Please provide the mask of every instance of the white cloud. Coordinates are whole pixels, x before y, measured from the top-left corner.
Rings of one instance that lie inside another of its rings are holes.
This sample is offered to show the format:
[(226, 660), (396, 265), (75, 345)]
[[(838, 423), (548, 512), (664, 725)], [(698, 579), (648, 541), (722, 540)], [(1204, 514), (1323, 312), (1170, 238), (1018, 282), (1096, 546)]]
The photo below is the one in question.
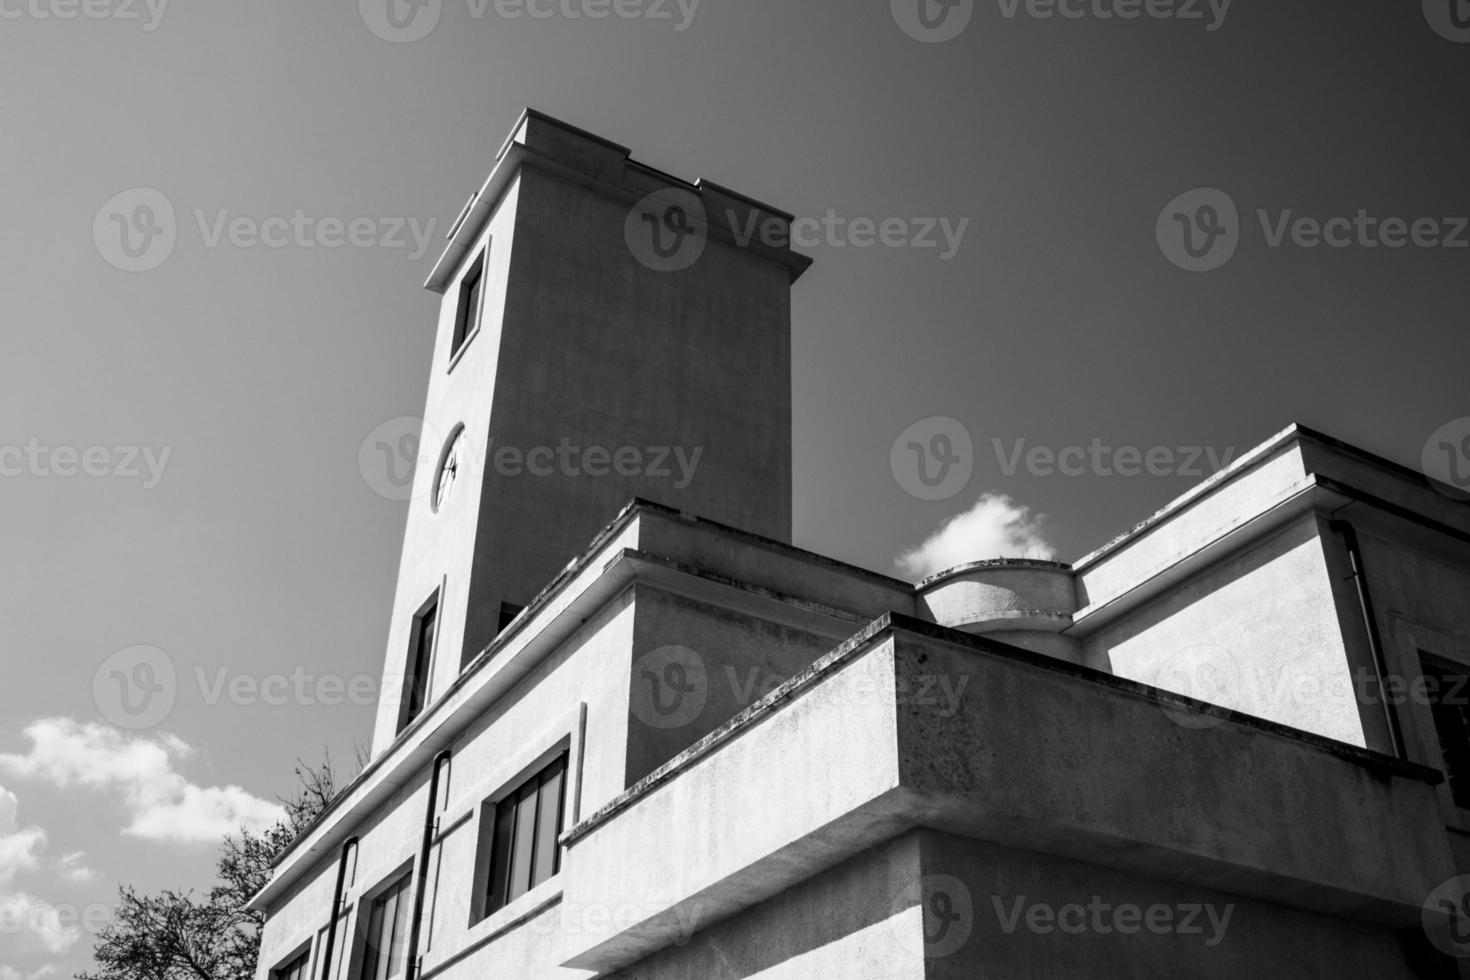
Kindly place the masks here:
[(53, 964), (47, 964), (32, 972), (24, 973), (11, 967), (0, 965), (0, 980), (43, 980), (48, 977), (58, 976), (60, 972), (58, 967)]
[(64, 922), (61, 911), (46, 901), (24, 892), (0, 894), (0, 936), (4, 937), (6, 949), (24, 954), (43, 950), (51, 954), (64, 953), (81, 938), (81, 930), (74, 921)]
[(46, 833), (38, 827), (20, 828), (18, 823), (19, 801), (15, 794), (0, 786), (0, 886), (9, 885), (19, 872), (35, 870), (46, 845)]
[(0, 773), (43, 780), (59, 788), (77, 787), (118, 792), (131, 812), (131, 822), (123, 833), (149, 840), (178, 843), (214, 843), (244, 827), (258, 832), (284, 818), (284, 811), (278, 804), (258, 798), (238, 786), (202, 787), (191, 784), (174, 766), (194, 753), (184, 741), (170, 735), (151, 736), (133, 735), (96, 723), (83, 724), (67, 718), (42, 719), (26, 727), (23, 734), (31, 744), (26, 755), (0, 754)]
[(896, 563), (902, 574), (916, 580), (964, 563), (1003, 557), (1055, 558), (1055, 550), (1045, 539), (1043, 531), (1044, 515), (1033, 515), (1028, 507), (1018, 504), (1007, 495), (987, 492), (968, 510), (947, 520), (935, 533), (917, 547), (898, 556)]
[(66, 880), (74, 882), (87, 882), (93, 880), (96, 876), (95, 871), (85, 864), (86, 854), (82, 852), (72, 852), (61, 857), (56, 864), (56, 868)]

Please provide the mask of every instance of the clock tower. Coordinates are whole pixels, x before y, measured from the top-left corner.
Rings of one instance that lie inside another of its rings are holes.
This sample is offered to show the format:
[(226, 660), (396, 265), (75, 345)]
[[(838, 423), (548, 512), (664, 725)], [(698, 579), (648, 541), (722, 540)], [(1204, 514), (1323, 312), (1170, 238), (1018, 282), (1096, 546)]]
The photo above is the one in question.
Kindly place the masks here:
[(489, 178), (466, 204), (426, 285), (442, 297), (420, 444), (390, 627), (373, 754), (380, 754), (536, 594), (634, 497), (646, 498), (787, 543), (791, 536), (790, 286), (810, 262), (789, 249), (790, 216), (707, 181), (688, 183), (631, 160), (627, 149), (528, 109), (500, 150)]

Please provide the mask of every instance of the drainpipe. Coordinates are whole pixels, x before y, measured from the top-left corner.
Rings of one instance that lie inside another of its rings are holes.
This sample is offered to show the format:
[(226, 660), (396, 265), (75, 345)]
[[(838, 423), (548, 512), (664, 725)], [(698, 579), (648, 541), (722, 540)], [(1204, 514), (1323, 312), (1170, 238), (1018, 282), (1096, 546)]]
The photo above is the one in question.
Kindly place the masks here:
[(359, 837), (353, 836), (344, 841), (339, 856), (339, 863), (333, 899), (330, 911), (330, 919), (324, 951), (324, 957), (320, 980), (334, 980), (330, 975), (336, 938), (336, 926), (340, 918), (344, 892), (348, 852), (357, 848), (359, 841)]
[(1402, 733), (1397, 715), (1389, 701), (1386, 691), (1386, 679), (1388, 671), (1371, 596), (1367, 587), (1361, 550), (1355, 528), (1347, 521), (1331, 520), (1328, 525), (1342, 536), (1349, 557), (1360, 608), (1377, 677), (1379, 691), (1385, 716), (1392, 755), (1400, 759), (1404, 758)]
[(422, 916), (426, 889), (427, 867), (436, 827), (441, 768), (450, 762), (452, 753), (446, 749), (438, 754), (433, 761), (429, 789), (429, 796), (424, 820), (420, 851), (416, 867), (415, 895), (407, 951), (405, 980), (414, 980), (421, 975), (418, 952), (420, 941)]

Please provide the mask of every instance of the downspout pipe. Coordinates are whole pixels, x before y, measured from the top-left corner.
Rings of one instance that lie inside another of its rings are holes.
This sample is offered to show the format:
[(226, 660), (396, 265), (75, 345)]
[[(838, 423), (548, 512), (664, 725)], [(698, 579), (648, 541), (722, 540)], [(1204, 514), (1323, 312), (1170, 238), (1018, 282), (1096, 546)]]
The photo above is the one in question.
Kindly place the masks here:
[(432, 764), (428, 800), (424, 819), (420, 849), (416, 866), (415, 893), (407, 951), (405, 980), (414, 980), (421, 975), (419, 960), (419, 949), (421, 938), (421, 923), (426, 891), (427, 867), (435, 833), (441, 770), (451, 761), (452, 753), (447, 748), (435, 757)]
[(1388, 698), (1386, 681), (1388, 670), (1371, 594), (1367, 586), (1361, 549), (1355, 528), (1345, 520), (1331, 520), (1329, 526), (1342, 537), (1348, 555), (1359, 604), (1375, 669), (1392, 755), (1400, 759), (1405, 758), (1402, 733), (1398, 717)]
[(354, 836), (348, 838), (341, 847), (333, 899), (330, 909), (330, 918), (324, 950), (324, 956), (320, 980), (335, 980), (330, 976), (336, 939), (336, 927), (341, 915), (345, 884), (348, 852), (357, 849), (359, 838)]

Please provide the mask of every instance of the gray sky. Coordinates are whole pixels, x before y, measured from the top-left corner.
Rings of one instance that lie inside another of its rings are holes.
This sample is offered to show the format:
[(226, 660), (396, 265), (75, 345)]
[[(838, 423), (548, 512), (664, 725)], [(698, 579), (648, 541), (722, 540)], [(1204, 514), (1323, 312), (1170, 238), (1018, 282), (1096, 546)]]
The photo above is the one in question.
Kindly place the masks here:
[[(1223, 457), (1298, 420), (1412, 466), (1434, 430), (1467, 415), (1469, 248), (1368, 245), (1355, 227), (1343, 248), (1271, 239), (1283, 218), (1434, 218), (1441, 239), (1468, 213), (1470, 44), (1439, 36), (1416, 3), (1300, 5), (1244, 0), (1188, 18), (1100, 19), (1091, 0), (1083, 18), (1038, 17), (1007, 0), (975, 0), (950, 13), (971, 18), (951, 41), (921, 42), (910, 0), (798, 4), (773, 0), (622, 0), (635, 17), (571, 18), (598, 0), (557, 0), (551, 17), (502, 16), (493, 0), (443, 0), (418, 12), (437, 23), (418, 41), (384, 41), (354, 2), (167, 4), (88, 0), (98, 18), (58, 19), (68, 0), (0, 0), (0, 164), (6, 177), (0, 319), (0, 508), (8, 525), (0, 572), (7, 678), (0, 704), (0, 903), (66, 910), (109, 902), (119, 881), (150, 889), (208, 883), (214, 847), (185, 843), (208, 814), (265, 815), (258, 802), (291, 789), (293, 758), (327, 745), (344, 761), (369, 734), (372, 707), (232, 698), (215, 686), (238, 677), (377, 674), (405, 512), (359, 473), (358, 448), (371, 429), (422, 409), (437, 297), (420, 288), (447, 228), (525, 104), (622, 143), (652, 167), (729, 186), (818, 222), (811, 269), (794, 290), (795, 514), (798, 545), (880, 570), (980, 499), (1017, 519), (1026, 539), (1070, 561), (1122, 531), (1209, 473), (1121, 476), (1088, 461), (1075, 476), (1024, 463), (1030, 448), (1170, 448), (1177, 471), (1198, 446)], [(115, 653), (141, 644), (163, 650), (178, 673), (175, 703), (152, 729), (126, 735), (102, 728), (93, 679)], [(916, 424), (921, 445), (953, 430), (952, 417), (972, 439), (969, 479), (926, 501), (890, 465), (895, 438)], [(1229, 261), (1203, 273), (1177, 268), (1155, 230), (1207, 219), (1194, 188), (1218, 188), (1236, 209)], [(175, 212), (173, 249), (152, 269), (127, 273), (108, 214), (137, 216), (135, 187), (157, 190)], [(372, 244), (266, 246), (214, 232), (239, 217), (247, 230), (300, 211), (312, 221), (369, 218)], [(92, 936), (0, 933), (0, 980), (85, 965)], [(893, 244), (863, 246), (857, 219), (891, 223)], [(67, 446), (103, 475), (67, 475)], [(432, 223), (432, 245), (419, 257), (409, 228)]]

